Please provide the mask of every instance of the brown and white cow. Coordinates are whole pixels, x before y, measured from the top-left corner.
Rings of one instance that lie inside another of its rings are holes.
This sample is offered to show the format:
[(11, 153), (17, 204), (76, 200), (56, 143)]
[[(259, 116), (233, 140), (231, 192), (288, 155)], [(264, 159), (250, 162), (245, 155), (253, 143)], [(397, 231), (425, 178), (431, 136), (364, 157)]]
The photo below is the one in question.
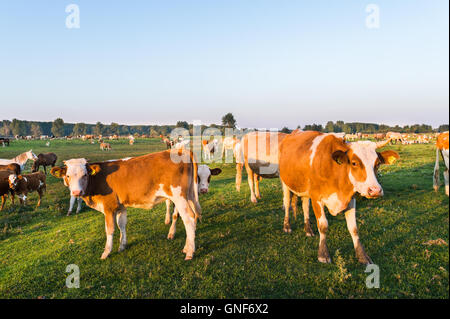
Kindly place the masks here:
[(4, 165), (0, 165), (0, 171), (9, 171), (14, 173), (18, 175), (21, 173), (21, 168), (19, 164), (15, 163), (11, 163), (11, 164)]
[(366, 264), (372, 263), (371, 259), (365, 252), (359, 239), (356, 221), (356, 202), (354, 198), (356, 192), (367, 198), (376, 198), (383, 195), (383, 189), (377, 180), (376, 173), (379, 164), (391, 164), (400, 157), (395, 151), (389, 151), (377, 152), (376, 149), (387, 144), (387, 142), (380, 142), (362, 141), (347, 143), (342, 139), (330, 134), (308, 131), (299, 133), (294, 133), (284, 138), (280, 145), (279, 156), (279, 168), (283, 189), (283, 199), (285, 210), (284, 228), (290, 228), (289, 221), (289, 205), (292, 194), (305, 198), (310, 198), (317, 221), (320, 235), (318, 258), (320, 262), (329, 263), (331, 261), (326, 242), (326, 235), (328, 224), (325, 214), (325, 206), (333, 217), (344, 211), (348, 229), (352, 237), (357, 257), (360, 262)]
[(29, 193), (36, 191), (39, 195), (39, 199), (37, 205), (39, 208), (44, 193), (46, 189), (46, 175), (41, 172), (34, 172), (36, 173), (26, 174), (22, 175), (10, 174), (8, 178), (9, 184), (10, 187), (19, 198), (22, 205), (26, 205), (26, 200)]
[(101, 142), (100, 145), (100, 149), (103, 150), (111, 150), (111, 145), (109, 143), (105, 143)]
[(172, 151), (177, 154), (174, 160), (171, 151), (163, 151), (133, 158), (95, 163), (88, 163), (84, 158), (65, 161), (65, 167), (53, 167), (50, 174), (64, 179), (64, 184), (69, 187), (72, 196), (81, 196), (88, 206), (103, 213), (105, 217), (106, 245), (101, 259), (107, 258), (113, 247), (114, 222), (115, 218), (120, 231), (120, 242), (119, 251), (125, 250), (127, 242), (126, 235), (127, 207), (150, 209), (155, 205), (167, 199), (171, 200), (175, 205), (184, 223), (186, 230), (186, 242), (183, 251), (186, 255), (186, 260), (192, 259), (195, 249), (195, 236), (196, 220), (201, 214), (201, 208), (198, 199), (197, 166), (191, 152), (179, 151)]
[(437, 191), (439, 187), (440, 182), (439, 177), (439, 154), (441, 154), (445, 164), (446, 169), (443, 174), (444, 174), (445, 190), (447, 196), (449, 196), (449, 131), (442, 133), (438, 135), (436, 143), (436, 159), (433, 177), (433, 186), (435, 191)]
[(392, 142), (396, 142), (394, 143), (400, 142), (398, 143), (403, 143), (404, 141), (402, 134), (398, 132), (389, 132), (387, 133), (386, 134), (386, 138), (390, 140)]
[(13, 171), (5, 170), (1, 170), (0, 173), (0, 196), (2, 200), (1, 202), (0, 211), (3, 210), (8, 194), (11, 196), (11, 201), (13, 205), (14, 203), (14, 191), (10, 189), (9, 184), (9, 175), (14, 172)]
[(288, 134), (276, 132), (251, 132), (243, 136), (240, 146), (240, 151), (242, 155), (243, 164), (237, 163), (236, 168), (236, 188), (239, 192), (242, 178), (242, 166), (245, 166), (247, 172), (248, 182), (250, 189), (252, 203), (257, 203), (257, 198), (261, 198), (259, 187), (259, 182), (261, 178), (279, 178), (278, 159), (278, 147), (280, 143)]
[[(219, 168), (210, 169), (207, 165), (198, 165), (198, 190), (200, 194), (208, 193), (209, 189), (210, 181), (211, 177), (218, 175), (223, 171)], [(179, 215), (177, 209), (175, 209), (172, 215), (172, 222), (167, 238), (169, 239), (173, 239), (176, 231), (176, 222)], [(171, 201), (166, 199), (166, 210), (165, 225), (169, 224), (171, 219)]]

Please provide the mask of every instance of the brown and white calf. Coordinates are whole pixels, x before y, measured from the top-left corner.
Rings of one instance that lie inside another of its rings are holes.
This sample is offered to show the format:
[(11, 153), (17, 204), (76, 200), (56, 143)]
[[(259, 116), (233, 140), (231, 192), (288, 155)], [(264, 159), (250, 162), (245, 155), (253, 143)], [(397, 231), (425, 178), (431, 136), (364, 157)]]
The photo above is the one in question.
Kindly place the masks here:
[(442, 133), (438, 135), (436, 143), (436, 159), (433, 177), (433, 186), (435, 191), (437, 191), (439, 187), (440, 182), (439, 175), (439, 154), (441, 155), (445, 165), (446, 169), (443, 174), (444, 174), (445, 190), (446, 195), (449, 196), (449, 131)]
[(400, 156), (395, 152), (389, 150), (378, 153), (376, 149), (385, 145), (389, 141), (376, 143), (369, 141), (362, 141), (347, 143), (342, 139), (330, 134), (308, 131), (288, 135), (280, 144), (279, 155), (279, 168), (283, 191), (283, 199), (285, 210), (284, 228), (290, 228), (289, 221), (289, 204), (293, 194), (303, 198), (310, 198), (318, 226), (320, 241), (318, 253), (318, 261), (326, 263), (331, 262), (326, 242), (326, 236), (328, 224), (325, 214), (325, 206), (331, 215), (335, 216), (344, 211), (348, 229), (351, 235), (358, 260), (366, 265), (373, 262), (365, 252), (359, 238), (356, 221), (356, 202), (354, 196), (357, 192), (365, 198), (375, 198), (383, 196), (383, 190), (376, 177), (376, 172), (380, 164), (393, 164)]
[[(173, 202), (183, 221), (186, 229), (186, 242), (183, 251), (186, 255), (186, 260), (192, 259), (195, 249), (195, 235), (196, 221), (202, 212), (198, 201), (197, 166), (191, 152), (177, 151), (164, 151), (127, 159), (94, 163), (88, 163), (84, 158), (65, 161), (65, 167), (53, 167), (50, 174), (64, 179), (64, 184), (69, 187), (71, 195), (82, 198), (86, 205), (103, 213), (105, 217), (106, 243), (101, 259), (107, 258), (111, 251), (113, 246), (114, 220), (116, 220), (120, 233), (120, 242), (119, 251), (125, 249), (127, 242), (126, 235), (127, 207), (150, 209), (155, 205), (167, 199)], [(174, 157), (170, 155), (176, 153)]]
[[(208, 193), (209, 189), (210, 181), (211, 177), (218, 175), (223, 171), (219, 168), (210, 169), (207, 165), (198, 165), (198, 173), (197, 177), (198, 183), (198, 190), (200, 194)], [(177, 209), (175, 209), (172, 215), (172, 222), (167, 238), (169, 239), (173, 239), (176, 231), (176, 222), (179, 215)], [(166, 210), (165, 225), (169, 224), (171, 219), (171, 201), (166, 199)]]
[(35, 191), (38, 193), (39, 197), (37, 207), (39, 207), (44, 193), (46, 189), (46, 175), (40, 171), (35, 173), (20, 175), (14, 174), (10, 174), (8, 179), (9, 183), (9, 186), (19, 198), (22, 205), (26, 205), (26, 202), (28, 194)]
[(21, 173), (21, 168), (19, 164), (15, 163), (11, 163), (11, 164), (4, 165), (0, 165), (0, 171), (9, 171), (18, 175)]
[(46, 175), (46, 166), (50, 166), (54, 167), (56, 163), (57, 159), (57, 155), (54, 153), (49, 153), (43, 154), (41, 153), (37, 155), (37, 159), (34, 162), (31, 169), (32, 172), (37, 172), (42, 164), (43, 168), (44, 166), (44, 171)]

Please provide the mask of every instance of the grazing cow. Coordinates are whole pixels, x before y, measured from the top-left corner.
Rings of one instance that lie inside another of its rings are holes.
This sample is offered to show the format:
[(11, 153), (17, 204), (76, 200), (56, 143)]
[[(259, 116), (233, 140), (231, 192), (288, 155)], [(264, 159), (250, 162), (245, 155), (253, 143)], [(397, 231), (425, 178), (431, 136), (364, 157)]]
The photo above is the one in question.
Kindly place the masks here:
[(127, 207), (150, 209), (155, 205), (167, 199), (171, 200), (180, 214), (186, 229), (186, 242), (183, 251), (186, 255), (186, 260), (192, 259), (195, 249), (195, 235), (196, 221), (202, 212), (198, 200), (197, 165), (192, 152), (180, 151), (164, 151), (127, 159), (94, 163), (88, 163), (84, 158), (65, 161), (65, 167), (53, 167), (50, 173), (56, 177), (63, 178), (65, 183), (69, 188), (72, 196), (82, 197), (86, 205), (103, 213), (105, 217), (106, 245), (101, 259), (107, 258), (113, 248), (114, 219), (116, 219), (120, 232), (120, 244), (119, 251), (125, 249), (127, 241), (126, 237)]
[(401, 133), (395, 132), (389, 132), (387, 133), (386, 134), (386, 138), (390, 140), (392, 141), (390, 142), (395, 142), (395, 145), (398, 142), (403, 143), (403, 138)]
[(204, 140), (202, 142), (203, 154), (204, 160), (210, 161), (212, 156), (215, 154), (218, 149), (219, 143), (217, 139), (212, 140), (214, 141), (210, 141)]
[(102, 151), (105, 150), (111, 150), (111, 145), (108, 143), (102, 143), (104, 142), (100, 143), (100, 148)]
[(161, 137), (163, 143), (165, 143), (167, 149), (171, 149), (174, 145), (174, 141), (173, 141), (168, 138), (161, 135), (160, 137)]
[(44, 166), (44, 171), (46, 175), (46, 166), (50, 166), (54, 167), (57, 160), (57, 155), (53, 153), (49, 153), (43, 154), (41, 153), (37, 155), (38, 159), (34, 161), (34, 162), (31, 169), (32, 172), (37, 172), (42, 164), (43, 168)]
[(5, 165), (13, 163), (16, 163), (20, 165), (21, 170), (23, 170), (25, 165), (28, 160), (36, 160), (37, 158), (37, 156), (30, 150), (28, 151), (23, 153), (17, 156), (12, 159), (0, 159), (0, 165)]
[(22, 205), (26, 205), (26, 201), (28, 193), (35, 191), (38, 193), (39, 197), (37, 207), (39, 207), (41, 203), (42, 197), (46, 189), (46, 175), (40, 171), (35, 173), (27, 174), (22, 175), (10, 174), (8, 180), (9, 178), (9, 186), (19, 198)]
[(134, 141), (136, 141), (134, 139), (130, 139), (129, 141), (129, 145), (134, 145)]
[(386, 134), (384, 133), (376, 133), (374, 136), (374, 138), (378, 141), (384, 140), (386, 138)]
[[(199, 187), (198, 190), (200, 194), (208, 193), (209, 189), (210, 180), (211, 176), (215, 176), (220, 174), (223, 171), (219, 168), (210, 169), (207, 165), (198, 165), (198, 183)], [(175, 209), (172, 215), (172, 222), (167, 238), (169, 239), (173, 239), (176, 231), (176, 222), (179, 214), (177, 210)], [(171, 201), (166, 199), (166, 214), (165, 223), (166, 225), (170, 223), (171, 211)]]
[(13, 205), (14, 203), (14, 191), (9, 187), (9, 183), (8, 179), (10, 174), (15, 172), (7, 170), (0, 170), (0, 196), (2, 200), (1, 203), (0, 211), (3, 210), (8, 194), (11, 196), (11, 201)]
[(330, 134), (307, 131), (302, 133), (292, 134), (282, 140), (279, 150), (279, 168), (283, 191), (283, 201), (285, 210), (284, 229), (290, 230), (289, 219), (289, 208), (290, 198), (292, 194), (305, 198), (310, 198), (317, 222), (320, 236), (320, 241), (318, 253), (318, 261), (325, 263), (331, 262), (326, 242), (326, 234), (328, 226), (324, 208), (327, 207), (331, 215), (335, 216), (344, 210), (348, 229), (352, 237), (357, 257), (360, 263), (369, 264), (373, 262), (365, 252), (358, 236), (355, 212), (356, 212), (355, 192), (367, 198), (375, 198), (383, 196), (383, 190), (376, 177), (377, 168), (381, 164), (392, 164), (400, 157), (395, 151), (389, 151), (377, 152), (376, 149), (387, 144), (389, 142), (380, 142), (362, 141), (347, 143), (342, 139)]
[[(279, 177), (278, 162), (278, 144), (289, 134), (274, 132), (252, 132), (245, 135), (244, 136), (241, 141), (241, 150), (243, 158), (243, 162), (247, 172), (251, 196), (251, 201), (256, 204), (257, 198), (261, 198), (259, 188), (259, 182), (262, 177), (267, 178), (275, 178)], [(237, 171), (236, 176), (236, 188), (239, 192), (242, 176), (242, 164), (237, 164), (236, 167)]]
[(21, 173), (21, 169), (19, 164), (15, 163), (11, 163), (11, 164), (4, 165), (0, 165), (0, 171), (9, 171), (14, 173), (18, 175)]
[(446, 195), (449, 196), (449, 131), (442, 133), (438, 135), (436, 143), (436, 160), (433, 177), (433, 186), (435, 191), (437, 191), (439, 187), (440, 180), (439, 179), (439, 154), (441, 154), (445, 164), (446, 169), (443, 174), (444, 174), (445, 190)]
[(70, 203), (67, 215), (68, 216), (70, 215), (73, 209), (73, 207), (76, 200), (77, 202), (77, 207), (76, 214), (78, 214), (79, 213), (81, 209), (81, 205), (82, 199), (81, 197), (76, 197), (71, 195), (70, 199)]

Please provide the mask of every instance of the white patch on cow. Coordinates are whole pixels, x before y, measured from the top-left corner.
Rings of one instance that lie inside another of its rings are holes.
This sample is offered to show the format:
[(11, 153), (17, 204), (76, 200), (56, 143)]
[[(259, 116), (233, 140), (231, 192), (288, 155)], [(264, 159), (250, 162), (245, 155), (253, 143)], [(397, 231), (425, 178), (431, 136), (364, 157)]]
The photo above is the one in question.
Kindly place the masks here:
[(14, 174), (10, 174), (8, 178), (10, 183), (14, 185), (16, 179), (16, 175)]
[(28, 181), (26, 177), (23, 177), (24, 181), (27, 182), (28, 182)]
[(341, 201), (340, 200), (337, 193), (333, 193), (327, 198), (322, 199), (322, 201), (326, 207), (327, 207), (331, 215), (335, 216), (339, 213), (344, 209), (346, 208), (345, 204)]
[(310, 148), (311, 152), (310, 159), (310, 163), (311, 167), (313, 165), (313, 161), (317, 150), (317, 148), (325, 137), (327, 136), (327, 134), (323, 134), (321, 135), (320, 135), (315, 138), (314, 139), (312, 144)]
[(132, 159), (132, 157), (125, 157), (127, 158), (123, 158), (122, 161), (129, 161), (127, 160)]
[(441, 152), (444, 159), (444, 163), (445, 163), (447, 169), (449, 169), (449, 149), (443, 149)]
[(88, 174), (86, 166), (87, 160), (83, 158), (77, 159), (71, 159), (63, 162), (67, 168), (66, 176), (70, 177), (68, 186), (72, 195), (74, 191), (75, 192), (80, 191), (82, 196), (85, 191), (87, 186), (88, 178)]
[(39, 181), (39, 188), (41, 188), (44, 184), (42, 181)]
[(349, 178), (354, 187), (354, 191), (358, 192), (363, 196), (368, 196), (368, 191), (370, 187), (379, 187), (381, 190), (381, 195), (383, 195), (383, 190), (376, 177), (374, 169), (375, 163), (378, 157), (376, 150), (376, 143), (369, 141), (359, 141), (357, 142), (353, 142), (348, 144), (354, 153), (354, 154), (358, 156), (364, 165), (366, 174), (366, 180), (361, 182), (357, 181), (352, 174), (350, 169)]

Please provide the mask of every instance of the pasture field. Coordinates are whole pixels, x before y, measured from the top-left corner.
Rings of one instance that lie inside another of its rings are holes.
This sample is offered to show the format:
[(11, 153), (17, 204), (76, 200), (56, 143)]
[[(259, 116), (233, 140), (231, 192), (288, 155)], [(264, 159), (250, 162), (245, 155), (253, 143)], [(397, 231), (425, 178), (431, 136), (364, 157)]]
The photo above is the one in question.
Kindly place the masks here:
[[(357, 217), (360, 236), (367, 252), (380, 269), (380, 288), (367, 289), (365, 267), (357, 262), (343, 214), (336, 217), (329, 216), (328, 245), (333, 264), (321, 264), (316, 260), (319, 241), (316, 223), (312, 213), (311, 222), (317, 236), (309, 238), (304, 235), (302, 210), (296, 221), (292, 221), (292, 234), (285, 234), (282, 230), (283, 223), (282, 194), (279, 179), (261, 181), (262, 198), (257, 205), (250, 203), (248, 186), (244, 175), (240, 194), (234, 189), (235, 164), (209, 165), (223, 168), (223, 174), (212, 178), (210, 193), (200, 196), (204, 219), (197, 225), (196, 240), (197, 249), (192, 261), (184, 261), (182, 250), (185, 240), (185, 232), (181, 220), (178, 221), (177, 233), (174, 240), (166, 240), (169, 227), (164, 224), (165, 205), (161, 204), (150, 211), (141, 209), (128, 209), (128, 249), (118, 254), (119, 231), (115, 232), (113, 252), (107, 260), (99, 260), (105, 244), (104, 218), (102, 214), (83, 205), (82, 213), (66, 217), (69, 200), (69, 192), (60, 179), (47, 175), (47, 192), (40, 208), (35, 209), (37, 194), (30, 195), (28, 207), (11, 206), (9, 201), (0, 215), (0, 298), (449, 298), (449, 201), (442, 186), (437, 194), (433, 191), (432, 178), (436, 149), (431, 145), (396, 145), (385, 147), (398, 151), (401, 158), (395, 165), (380, 167), (380, 180), (386, 196), (373, 200), (357, 198)], [(135, 156), (166, 149), (159, 139), (138, 139), (133, 147), (129, 145), (127, 140), (111, 141), (112, 151), (100, 151), (99, 145), (77, 140), (67, 141), (51, 141), (51, 147), (45, 147), (45, 141), (12, 141), (10, 147), (0, 148), (0, 158), (10, 158), (30, 149), (36, 153), (52, 151), (58, 155), (58, 163), (65, 159), (85, 157), (92, 161)], [(68, 264), (77, 264), (80, 269), (80, 289), (69, 289), (64, 285), (68, 275), (65, 271)]]

